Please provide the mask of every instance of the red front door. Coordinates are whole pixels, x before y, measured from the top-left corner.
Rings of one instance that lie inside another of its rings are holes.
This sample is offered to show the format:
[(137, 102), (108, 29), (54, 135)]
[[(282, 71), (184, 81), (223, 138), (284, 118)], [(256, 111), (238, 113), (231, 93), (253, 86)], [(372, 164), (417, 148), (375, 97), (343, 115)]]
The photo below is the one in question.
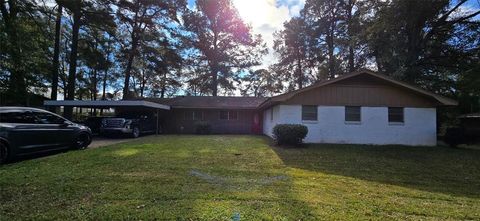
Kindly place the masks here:
[(253, 117), (252, 132), (254, 134), (261, 134), (262, 132), (262, 128), (263, 124), (262, 123), (262, 119), (261, 115), (257, 112), (255, 112)]

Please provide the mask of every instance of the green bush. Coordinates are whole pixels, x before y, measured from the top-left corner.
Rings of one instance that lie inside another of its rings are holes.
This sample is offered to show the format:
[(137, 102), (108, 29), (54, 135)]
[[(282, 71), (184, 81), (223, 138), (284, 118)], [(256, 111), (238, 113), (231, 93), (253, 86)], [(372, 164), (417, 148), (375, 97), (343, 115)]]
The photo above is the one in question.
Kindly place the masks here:
[(195, 124), (195, 130), (196, 134), (205, 135), (210, 134), (211, 132), (211, 125), (209, 123), (205, 122), (199, 122)]
[(274, 138), (279, 145), (285, 144), (290, 145), (297, 145), (301, 144), (303, 140), (306, 136), (308, 132), (308, 128), (306, 126), (299, 124), (278, 124), (273, 128), (273, 132)]

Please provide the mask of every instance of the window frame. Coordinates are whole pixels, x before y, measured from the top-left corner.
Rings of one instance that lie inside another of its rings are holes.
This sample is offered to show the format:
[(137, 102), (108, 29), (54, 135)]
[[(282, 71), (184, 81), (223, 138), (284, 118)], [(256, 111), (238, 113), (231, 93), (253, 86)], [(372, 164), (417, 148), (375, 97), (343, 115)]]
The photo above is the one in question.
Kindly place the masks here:
[[(193, 111), (193, 120), (200, 121), (204, 120), (204, 111), (198, 110), (197, 111)], [(200, 118), (197, 116), (200, 115)]]
[[(228, 110), (220, 110), (219, 113), (219, 120), (228, 120)], [(226, 118), (222, 118), (222, 113), (226, 113)]]
[[(344, 116), (344, 120), (346, 124), (361, 124), (362, 120), (362, 107), (360, 106), (345, 106), (344, 111), (345, 112)], [(357, 114), (355, 113), (349, 113), (349, 111), (346, 111), (350, 109), (351, 111), (351, 108), (358, 108), (358, 120), (354, 119), (350, 119), (351, 116), (352, 118), (352, 114)]]
[[(387, 116), (388, 123), (392, 125), (403, 125), (405, 122), (405, 112), (404, 107), (388, 107)], [(401, 121), (394, 121), (394, 119), (392, 119), (392, 115), (402, 116), (401, 117)], [(400, 112), (396, 113), (392, 113), (390, 112), (394, 110), (401, 110)]]
[[(317, 122), (318, 120), (318, 106), (314, 105), (302, 105), (301, 116), (302, 121), (311, 122)], [(307, 115), (306, 117), (305, 114), (312, 114), (312, 116), (315, 115), (314, 118), (306, 119)], [(306, 112), (305, 110), (309, 108), (312, 108), (310, 109), (315, 111), (307, 113)]]
[(183, 119), (186, 120), (190, 120), (188, 121), (194, 120), (194, 111), (189, 110), (185, 110), (187, 111), (184, 111), (184, 114)]
[[(237, 116), (239, 115), (238, 111), (228, 111), (228, 120), (238, 120), (239, 117)], [(231, 116), (232, 114), (230, 113), (235, 113), (235, 118), (232, 118)]]
[[(200, 121), (204, 120), (204, 111), (198, 110), (187, 110), (189, 111), (184, 111), (184, 120), (195, 121)], [(196, 115), (200, 115), (200, 119), (198, 116)]]
[[(233, 120), (237, 120), (239, 119), (238, 114), (239, 116), (239, 112), (238, 111), (228, 110), (220, 110), (219, 113), (219, 120), (229, 120), (227, 121)], [(222, 112), (226, 113), (226, 118), (222, 118)], [(235, 113), (236, 118), (232, 118), (231, 116), (234, 111)]]

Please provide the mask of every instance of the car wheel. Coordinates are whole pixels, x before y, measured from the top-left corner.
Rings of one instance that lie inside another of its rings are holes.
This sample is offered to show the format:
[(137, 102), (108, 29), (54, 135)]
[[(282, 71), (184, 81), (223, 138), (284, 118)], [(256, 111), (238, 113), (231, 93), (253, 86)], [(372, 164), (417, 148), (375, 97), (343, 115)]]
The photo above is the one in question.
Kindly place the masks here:
[(140, 135), (140, 131), (139, 127), (135, 127), (137, 126), (133, 127), (132, 132), (132, 137), (134, 138), (138, 138)]
[(9, 150), (7, 146), (8, 145), (4, 145), (6, 144), (0, 142), (0, 164), (4, 164), (4, 163), (8, 162), (9, 158)]
[(84, 149), (88, 147), (88, 146), (91, 142), (91, 136), (89, 134), (85, 133), (80, 133), (75, 139), (74, 147), (77, 149)]

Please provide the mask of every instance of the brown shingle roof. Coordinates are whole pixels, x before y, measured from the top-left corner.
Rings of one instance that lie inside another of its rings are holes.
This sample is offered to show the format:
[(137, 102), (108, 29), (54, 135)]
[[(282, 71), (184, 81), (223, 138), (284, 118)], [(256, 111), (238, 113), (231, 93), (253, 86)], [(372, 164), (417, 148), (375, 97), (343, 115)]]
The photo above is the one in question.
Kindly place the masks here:
[(173, 108), (198, 108), (221, 109), (255, 109), (262, 103), (267, 100), (267, 98), (257, 97), (234, 97), (212, 96), (179, 96), (174, 98), (149, 98), (145, 99), (145, 100), (171, 106)]

